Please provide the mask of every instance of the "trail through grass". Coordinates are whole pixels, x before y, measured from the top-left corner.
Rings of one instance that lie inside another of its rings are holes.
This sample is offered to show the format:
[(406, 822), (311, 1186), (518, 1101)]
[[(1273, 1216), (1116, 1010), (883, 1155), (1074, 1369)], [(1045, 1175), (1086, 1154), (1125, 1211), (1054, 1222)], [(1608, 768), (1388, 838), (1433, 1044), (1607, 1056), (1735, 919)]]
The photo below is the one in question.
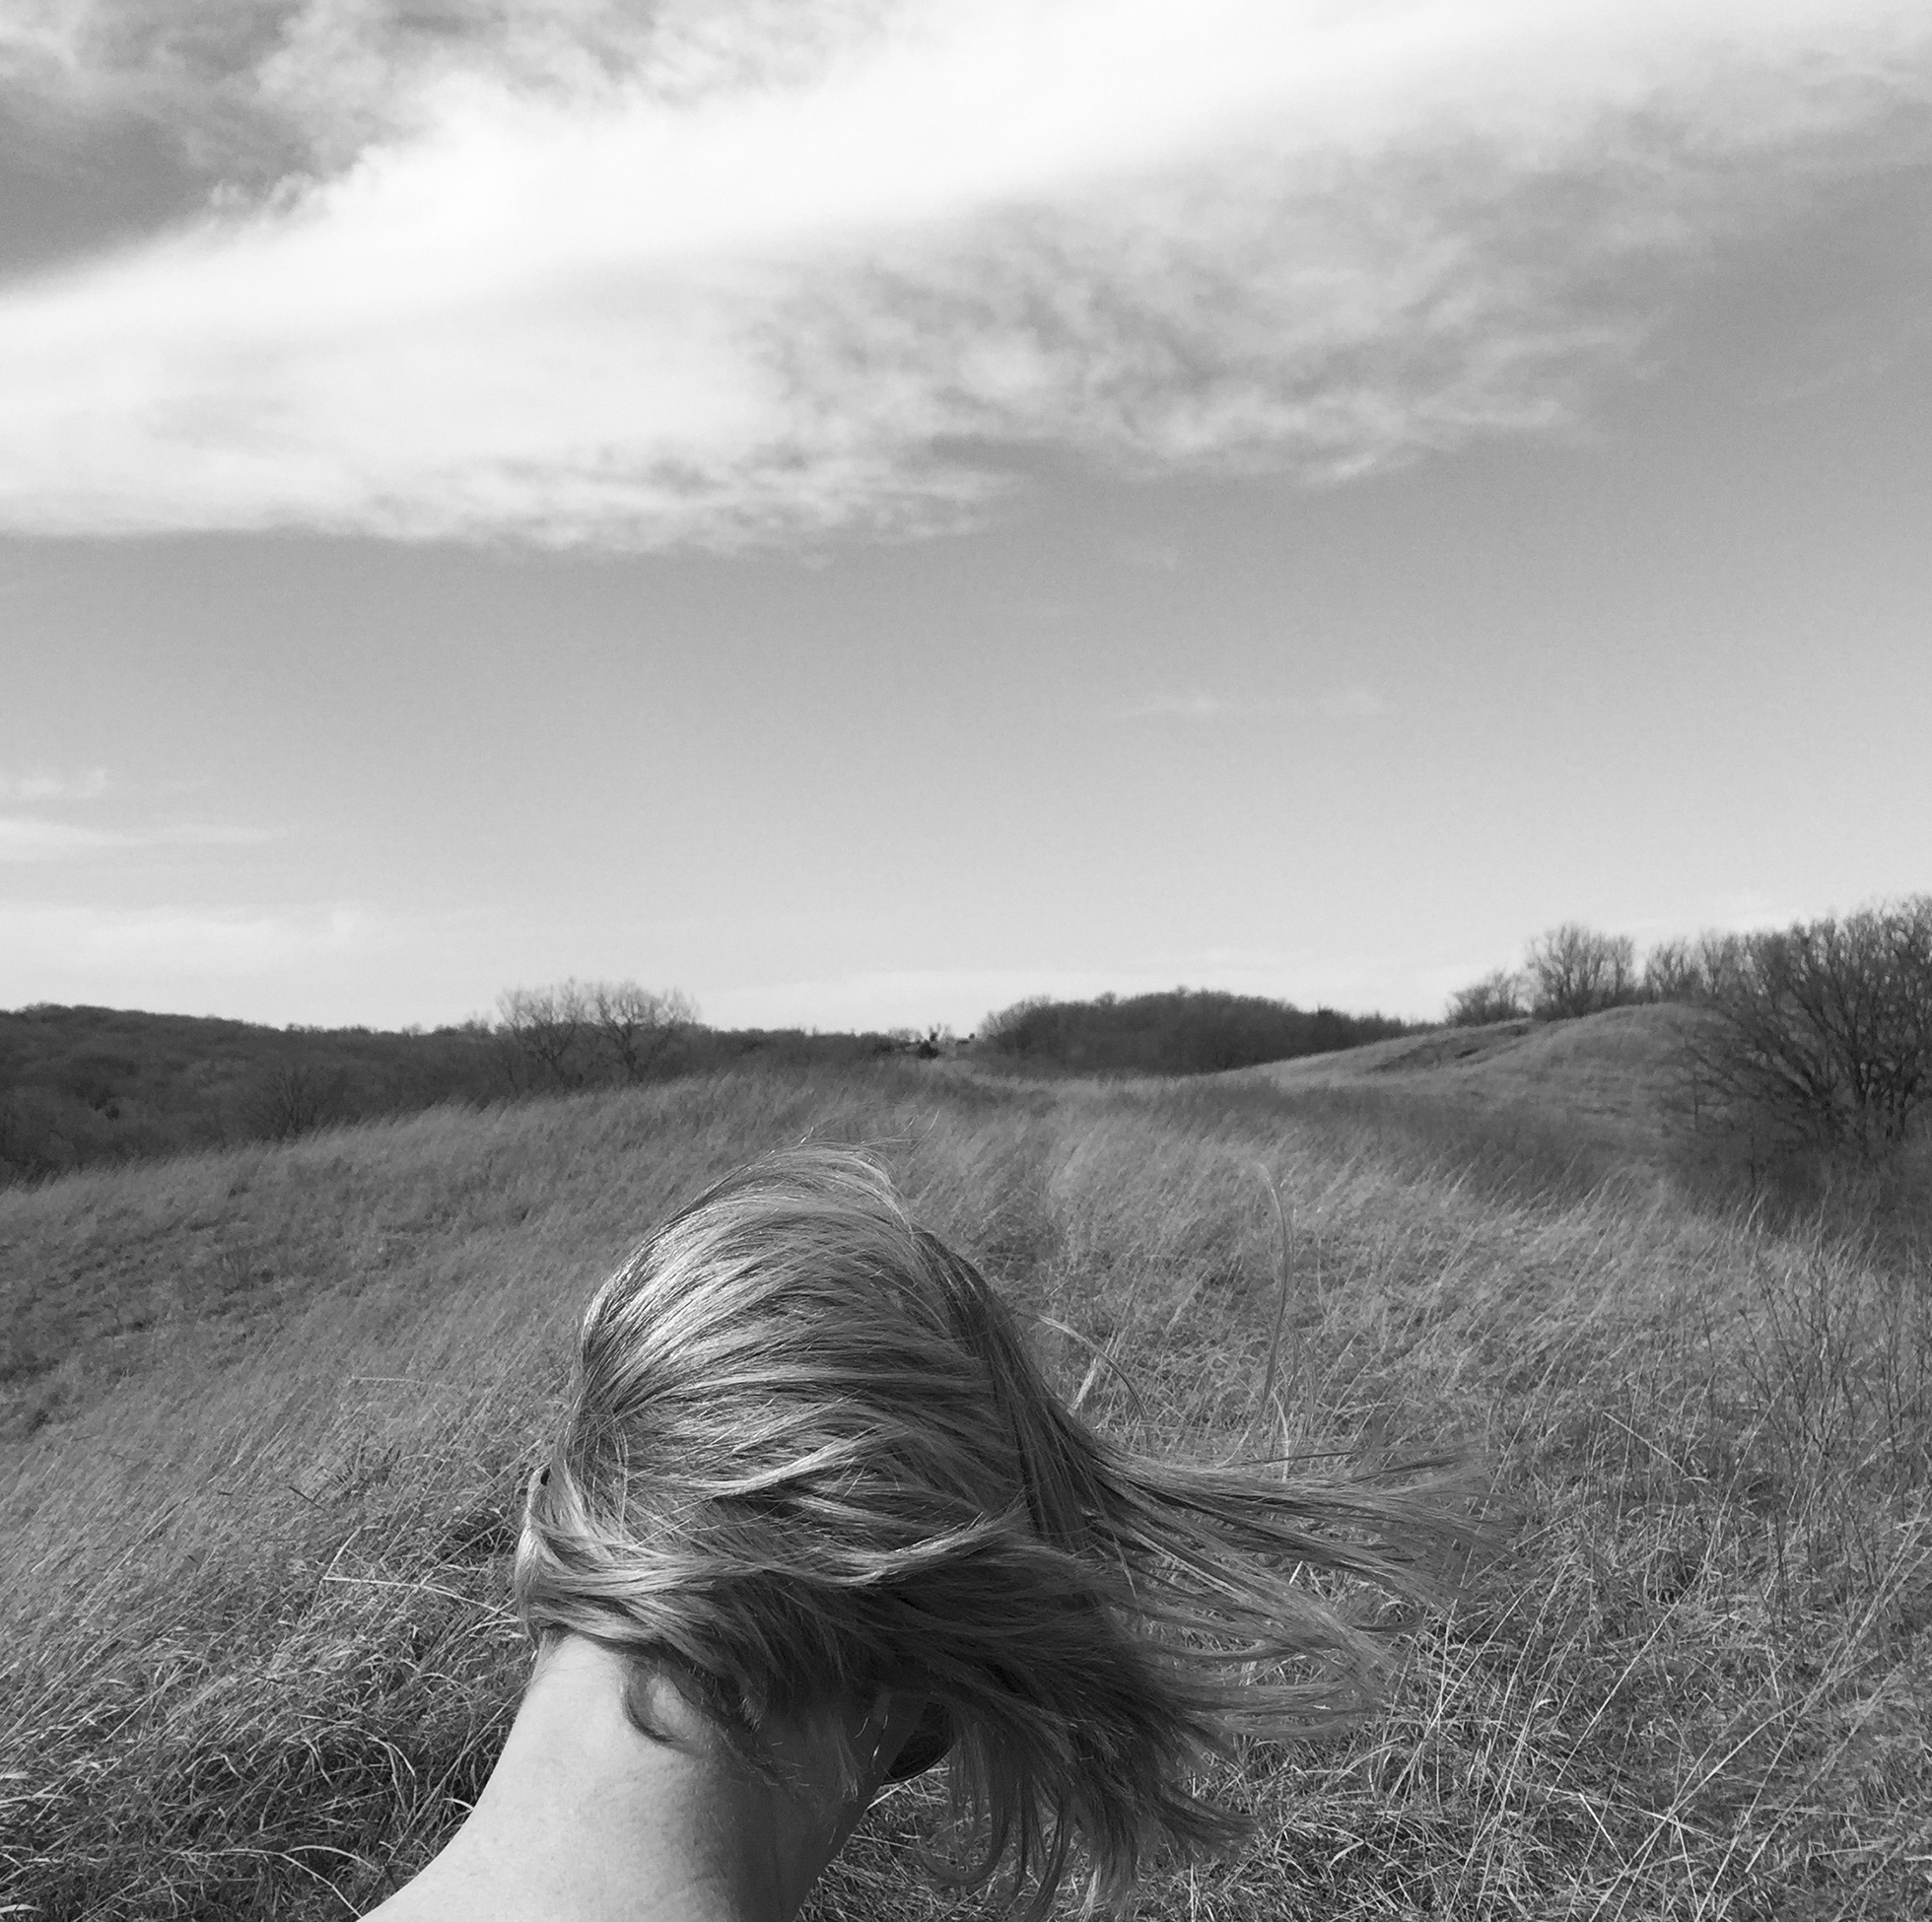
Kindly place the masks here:
[[(1486, 1451), (1517, 1526), (1462, 1606), (1410, 1643), (1386, 1716), (1333, 1748), (1250, 1752), (1224, 1786), (1257, 1819), (1254, 1849), (1226, 1863), (1174, 1867), (1147, 1888), (1142, 1914), (1175, 1922), (1438, 1916), (1776, 1918), (1931, 1913), (1932, 1294), (1920, 1270), (1692, 1210), (1652, 1173), (1601, 1169), (1543, 1180), (1549, 1166), (1305, 1091), (1221, 1083), (995, 1084), (906, 1067), (843, 1077), (731, 1073), (649, 1090), (407, 1122), (0, 1194), (0, 1275), (13, 1341), (1, 1390), (0, 1911), (47, 1917), (329, 1917), (362, 1912), (427, 1859), (485, 1779), (527, 1660), (504, 1600), (520, 1486), (553, 1410), (576, 1310), (655, 1216), (735, 1162), (805, 1133), (880, 1144), (926, 1219), (976, 1253), (1031, 1316), (1055, 1377), (1094, 1419), (1138, 1445), (1214, 1458), (1468, 1441)], [(820, 1922), (967, 1913), (911, 1863), (934, 1810), (920, 1785), (890, 1794), (816, 1902)], [(1284, 1314), (1272, 1180), (1293, 1221), (1293, 1264)], [(1277, 1381), (1263, 1398), (1278, 1313)]]

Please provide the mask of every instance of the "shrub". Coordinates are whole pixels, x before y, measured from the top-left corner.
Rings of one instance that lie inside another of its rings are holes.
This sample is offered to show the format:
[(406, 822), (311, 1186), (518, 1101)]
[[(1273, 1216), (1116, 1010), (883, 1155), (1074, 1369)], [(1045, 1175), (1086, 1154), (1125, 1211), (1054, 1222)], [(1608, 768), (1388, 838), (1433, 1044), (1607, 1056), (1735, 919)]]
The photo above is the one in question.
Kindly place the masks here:
[(1868, 1161), (1886, 1157), (1912, 1135), (1932, 1095), (1932, 894), (1836, 920), (1830, 918), (1732, 939), (1721, 947), (1700, 996), (1716, 1018), (1693, 1031), (1687, 1045), (1699, 1088), (1738, 1124), (1751, 1127), (1781, 1150), (1851, 1150)]
[(668, 1064), (677, 1044), (699, 1024), (698, 1006), (682, 990), (652, 991), (630, 981), (581, 983), (571, 978), (550, 987), (507, 990), (500, 997), (493, 1035), (501, 1067), (512, 1092), (565, 1090), (609, 1083), (636, 1083)]
[(1451, 1026), (1465, 1027), (1480, 1026), (1523, 1016), (1527, 1011), (1523, 998), (1523, 978), (1508, 970), (1498, 969), (1451, 995), (1448, 1005), (1448, 1020)]
[(1200, 1073), (1338, 1050), (1407, 1032), (1409, 1024), (1378, 1014), (1352, 1016), (1322, 1006), (1311, 1012), (1282, 1001), (1207, 990), (1178, 990), (1120, 998), (1108, 994), (1090, 1001), (1024, 1000), (986, 1017), (974, 1052), (1042, 1065), (1090, 1072)]

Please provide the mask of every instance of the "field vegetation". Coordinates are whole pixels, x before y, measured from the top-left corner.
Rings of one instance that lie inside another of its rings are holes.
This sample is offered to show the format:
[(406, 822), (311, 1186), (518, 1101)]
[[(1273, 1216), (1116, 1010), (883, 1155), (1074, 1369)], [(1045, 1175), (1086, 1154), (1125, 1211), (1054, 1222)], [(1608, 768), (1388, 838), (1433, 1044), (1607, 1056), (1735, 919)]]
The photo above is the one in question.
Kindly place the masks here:
[[(1927, 1174), (1932, 1109), (1932, 895), (1917, 895), (1784, 927), (1661, 940), (1638, 962), (1633, 941), (1567, 923), (1529, 942), (1521, 970), (1494, 972), (1450, 996), (1450, 1029), (1414, 1050), (1383, 1051), (1379, 1066), (1396, 1070), (1469, 1063), (1478, 1079), (1488, 1077), (1492, 1039), (1518, 1051), (1513, 1065), (1553, 1063), (1566, 1049), (1524, 1042), (1532, 1022), (1554, 1024), (1645, 1007), (1677, 1011), (1624, 1029), (1666, 1044), (1654, 1082), (1632, 1082), (1629, 1059), (1618, 1064), (1626, 1095), (1634, 1086), (1656, 1133), (1668, 1124), (1673, 1161), (1707, 1193), (1728, 1191), (1789, 1217), (1821, 1209), (1846, 1223), (1921, 1239), (1932, 1232)], [(1460, 1073), (1435, 1078), (1431, 1093), (1477, 1082)], [(1581, 1050), (1602, 1055), (1599, 1020)]]
[[(0, 1013), (0, 1185), (201, 1148), (298, 1137), (319, 1128), (397, 1117), (454, 1101), (472, 1105), (710, 1073), (749, 1064), (834, 1070), (900, 1055), (932, 1062), (966, 1049), (945, 1029), (838, 1033), (706, 1027), (688, 995), (622, 982), (575, 980), (504, 992), (492, 1012), (429, 1032), (292, 1026), (48, 1003)], [(1203, 1072), (1350, 1046), (1404, 1030), (1404, 1023), (1246, 996), (1186, 991), (1090, 1002), (1028, 1001), (989, 1019), (976, 1054), (985, 1064), (1020, 1066), (1025, 1072)]]
[(402, 1116), (451, 1102), (479, 1105), (519, 1097), (704, 1072), (753, 1060), (831, 1068), (901, 1051), (902, 1038), (884, 1034), (812, 1034), (792, 1030), (716, 1030), (700, 1026), (690, 1001), (676, 991), (654, 993), (630, 983), (565, 983), (549, 989), (508, 991), (493, 1013), (432, 1031), (272, 1026), (227, 1019), (50, 1004), (0, 1012), (0, 1185), (203, 1148), (295, 1138), (320, 1128)]
[(1081, 1073), (1205, 1073), (1347, 1049), (1410, 1031), (1412, 1024), (1379, 1014), (1351, 1015), (1324, 1006), (1310, 1012), (1280, 999), (1184, 988), (1124, 997), (1106, 994), (1092, 1000), (1025, 999), (987, 1017), (974, 1039), (975, 1058), (991, 1063), (1017, 1064), (1032, 1072), (1059, 1069)]
[(284, 1138), (319, 1125), (413, 1109), (451, 1099), (487, 1099), (501, 1080), (481, 1033), (456, 1027), (430, 1034), (383, 1034), (361, 1029), (281, 1029), (240, 1021), (79, 1006), (39, 1005), (0, 1013), (0, 1182), (40, 1179), (79, 1167), (116, 1163), (251, 1138)]
[[(1387, 1064), (1430, 1037), (1394, 1039), (1334, 1062), (1193, 1079), (1034, 1080), (958, 1062), (752, 1066), (478, 1110), (453, 1108), (0, 1191), (0, 1305), (10, 1337), (0, 1407), (0, 1912), (45, 1918), (333, 1918), (371, 1906), (432, 1854), (484, 1780), (528, 1659), (504, 1601), (520, 1489), (553, 1413), (578, 1307), (654, 1217), (734, 1163), (806, 1134), (877, 1144), (931, 1223), (974, 1252), (1031, 1316), (1047, 1365), (1091, 1418), (1138, 1444), (1214, 1460), (1334, 1451), (1341, 1462), (1461, 1441), (1488, 1463), (1508, 1531), (1453, 1610), (1408, 1638), (1381, 1718), (1330, 1747), (1251, 1750), (1222, 1783), (1256, 1822), (1250, 1852), (1162, 1872), (1141, 1912), (1162, 1922), (1457, 1917), (1885, 1918), (1932, 1911), (1932, 1273), (1909, 1234), (1874, 1241), (1845, 1217), (1738, 1207), (1673, 1161), (1653, 1064), (1676, 1009), (1631, 1008), (1567, 1024), (1569, 1056), (1516, 1062), (1503, 1034), (1485, 1059)], [(816, 1901), (817, 1922), (973, 1915), (912, 1861), (938, 1819), (929, 1787), (889, 1793)], [(1271, 1183), (1284, 1202), (1292, 1260), (1283, 1268)]]

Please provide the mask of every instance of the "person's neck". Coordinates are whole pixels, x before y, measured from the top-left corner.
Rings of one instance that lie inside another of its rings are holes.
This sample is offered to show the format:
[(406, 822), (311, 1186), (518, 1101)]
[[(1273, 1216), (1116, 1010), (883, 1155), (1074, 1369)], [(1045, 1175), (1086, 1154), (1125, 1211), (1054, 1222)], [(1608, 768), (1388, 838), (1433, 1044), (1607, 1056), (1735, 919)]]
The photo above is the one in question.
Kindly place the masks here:
[[(374, 1913), (386, 1922), (789, 1922), (870, 1800), (877, 1780), (862, 1783), (858, 1796), (842, 1790), (834, 1750), (824, 1730), (779, 1744), (780, 1782), (765, 1781), (665, 1681), (656, 1684), (649, 1712), (668, 1740), (643, 1736), (624, 1713), (626, 1669), (620, 1657), (598, 1644), (567, 1634), (546, 1646), (495, 1770), (465, 1824), (420, 1878)], [(895, 1731), (853, 1728), (862, 1756)]]

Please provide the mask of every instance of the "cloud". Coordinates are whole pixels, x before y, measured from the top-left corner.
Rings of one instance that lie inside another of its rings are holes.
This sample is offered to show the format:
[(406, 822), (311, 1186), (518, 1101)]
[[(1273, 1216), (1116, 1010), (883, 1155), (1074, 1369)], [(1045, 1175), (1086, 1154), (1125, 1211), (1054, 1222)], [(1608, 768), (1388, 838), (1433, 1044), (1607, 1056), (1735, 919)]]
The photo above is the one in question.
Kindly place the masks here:
[(111, 785), (105, 770), (97, 768), (83, 771), (52, 772), (43, 770), (16, 775), (0, 774), (0, 802), (23, 802), (27, 803), (86, 801), (100, 798), (108, 793)]
[(1336, 690), (1320, 698), (1318, 705), (1321, 712), (1330, 718), (1373, 719), (1387, 713), (1386, 703), (1375, 691), (1357, 682)]
[(1276, 718), (1343, 720), (1376, 718), (1387, 712), (1384, 700), (1371, 689), (1357, 682), (1311, 697), (1225, 696), (1201, 690), (1159, 692), (1116, 711), (1114, 718), (1122, 721), (1172, 720), (1203, 722)]
[(250, 846), (274, 839), (274, 831), (215, 823), (184, 821), (128, 830), (98, 828), (32, 816), (0, 815), (0, 863), (53, 861), (127, 851)]
[(1129, 721), (1173, 719), (1197, 721), (1210, 721), (1281, 713), (1281, 702), (1270, 700), (1239, 700), (1196, 690), (1158, 693), (1116, 711), (1116, 719)]
[(1025, 971), (996, 968), (869, 970), (821, 979), (748, 985), (706, 994), (702, 998), (707, 1020), (719, 1026), (814, 1027), (835, 1031), (884, 1031), (900, 1027), (953, 1026), (958, 1033), (971, 1032), (987, 1012), (1042, 993), (1069, 999), (1096, 995), (1118, 985), (1116, 978), (1091, 970)]
[(815, 1027), (844, 1031), (950, 1024), (960, 1035), (974, 1031), (987, 1014), (1035, 996), (1083, 1000), (1110, 992), (1125, 996), (1187, 986), (1284, 998), (1303, 1006), (1332, 1005), (1353, 1010), (1434, 1008), (1442, 997), (1417, 994), (1417, 968), (1409, 957), (1227, 947), (1145, 952), (1108, 968), (1086, 966), (917, 968), (856, 972), (820, 979), (739, 985), (700, 995), (707, 1020), (721, 1026)]
[(926, 4), (670, 6), (644, 20), (613, 2), (447, 14), (366, 0), (166, 8), (41, 0), (12, 33), (11, 88), (74, 113), (142, 111), (171, 122), (219, 189), (196, 224), (0, 292), (0, 527), (63, 533), (296, 525), (384, 534), (656, 546), (945, 525), (1018, 485), (1016, 450), (1044, 446), (1123, 473), (1264, 465), (1335, 480), (1486, 434), (1566, 432), (1587, 414), (1593, 383), (1633, 362), (1651, 319), (1637, 272), (1763, 217), (1809, 169), (1881, 164), (1891, 107), (1932, 100), (1932, 26), (1920, 0), (926, 0)]
[(366, 912), (350, 904), (218, 909), (183, 904), (132, 909), (96, 905), (0, 903), (0, 1006), (22, 1005), (38, 999), (93, 1000), (120, 1006), (154, 1006), (184, 1001), (205, 1006), (240, 983), (284, 990), (292, 977), (309, 970), (313, 991), (322, 992), (348, 959), (366, 952), (381, 930)]

